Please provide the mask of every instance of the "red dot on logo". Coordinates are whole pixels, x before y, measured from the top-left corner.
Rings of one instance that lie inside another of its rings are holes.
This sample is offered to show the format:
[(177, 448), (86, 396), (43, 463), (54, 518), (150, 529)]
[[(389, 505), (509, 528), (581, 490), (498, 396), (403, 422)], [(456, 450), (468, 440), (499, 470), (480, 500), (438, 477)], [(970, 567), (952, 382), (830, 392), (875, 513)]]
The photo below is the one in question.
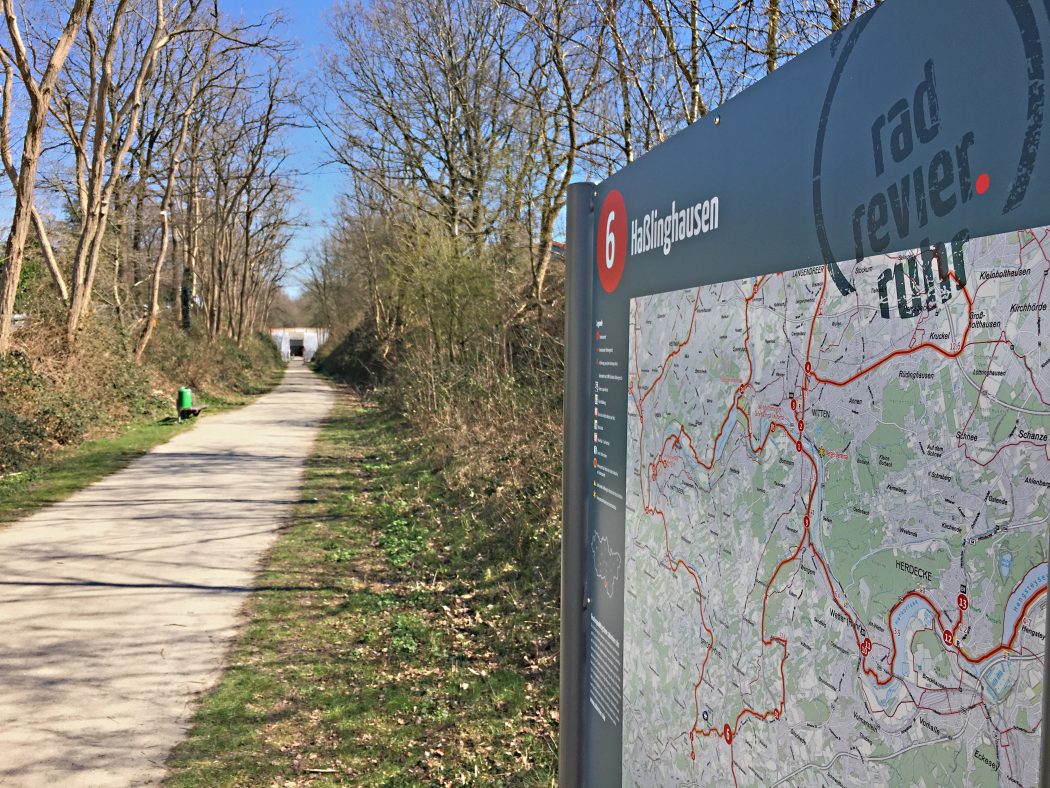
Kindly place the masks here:
[(627, 214), (623, 197), (618, 190), (613, 189), (605, 197), (599, 217), (599, 223), (597, 228), (597, 265), (600, 282), (605, 291), (611, 293), (616, 289), (622, 275), (627, 252), (628, 237), (627, 224)]
[(975, 187), (977, 194), (982, 195), (986, 193), (990, 187), (990, 176), (986, 173), (981, 173), (976, 180)]

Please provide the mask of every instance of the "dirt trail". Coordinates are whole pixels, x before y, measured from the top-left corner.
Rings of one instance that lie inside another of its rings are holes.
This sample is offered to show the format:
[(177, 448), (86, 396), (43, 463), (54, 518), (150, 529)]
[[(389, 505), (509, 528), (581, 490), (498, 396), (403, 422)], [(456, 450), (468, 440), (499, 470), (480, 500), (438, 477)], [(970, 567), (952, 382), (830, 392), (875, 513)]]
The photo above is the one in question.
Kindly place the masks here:
[(153, 784), (163, 778), (165, 757), (186, 731), (196, 697), (216, 681), (259, 562), (299, 492), (305, 460), (335, 394), (303, 366), (291, 366), (281, 386), (246, 408), (209, 418), (120, 471), (60, 503), (0, 531), (0, 786), (115, 786)]

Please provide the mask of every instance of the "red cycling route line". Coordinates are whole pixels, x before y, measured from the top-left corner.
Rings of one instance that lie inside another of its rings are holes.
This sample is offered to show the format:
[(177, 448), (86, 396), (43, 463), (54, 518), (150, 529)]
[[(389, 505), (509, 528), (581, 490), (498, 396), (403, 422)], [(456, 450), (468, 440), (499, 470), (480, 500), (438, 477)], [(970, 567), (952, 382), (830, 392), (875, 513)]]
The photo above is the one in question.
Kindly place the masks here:
[[(784, 668), (788, 654), (788, 641), (783, 637), (766, 635), (766, 611), (770, 594), (781, 570), (795, 561), (806, 546), (811, 550), (824, 575), (833, 600), (851, 626), (861, 659), (861, 670), (882, 687), (896, 678), (892, 671), (896, 660), (897, 646), (891, 618), (909, 598), (920, 598), (934, 612), (945, 647), (952, 647), (967, 663), (978, 664), (1001, 652), (1011, 651), (1028, 609), (1048, 590), (1045, 584), (1034, 592), (1018, 616), (1009, 639), (979, 656), (971, 657), (956, 640), (969, 602), (963, 594), (957, 600), (959, 617), (950, 630), (943, 622), (941, 613), (927, 596), (918, 591), (908, 592), (887, 614), (891, 643), (888, 674), (883, 676), (866, 664), (873, 647), (870, 637), (861, 638), (861, 630), (850, 611), (840, 601), (825, 561), (811, 539), (809, 530), (813, 504), (817, 489), (818, 463), (803, 443), (805, 402), (811, 378), (819, 384), (846, 387), (894, 359), (928, 349), (950, 359), (958, 358), (970, 344), (968, 340), (972, 322), (973, 298), (952, 272), (947, 273), (967, 300), (967, 325), (957, 350), (947, 350), (931, 342), (893, 351), (844, 380), (824, 378), (815, 372), (811, 360), (813, 336), (827, 289), (827, 270), (825, 266), (820, 294), (810, 324), (800, 402), (790, 401), (798, 421), (791, 427), (780, 421), (773, 421), (757, 447), (753, 445), (750, 415), (739, 403), (753, 379), (754, 368), (749, 349), (750, 332), (749, 307), (768, 278), (764, 276), (756, 281), (744, 304), (745, 332), (743, 345), (748, 364), (748, 378), (735, 389), (732, 401), (713, 441), (709, 461), (703, 461), (697, 453), (691, 436), (684, 425), (665, 438), (659, 454), (640, 476), (642, 502), (645, 513), (660, 516), (665, 534), (665, 551), (669, 567), (673, 574), (684, 568), (697, 589), (701, 624), (708, 637), (708, 644), (694, 688), (694, 721), (690, 731), (691, 757), (695, 759), (695, 735), (721, 737), (730, 748), (731, 773), (736, 784), (733, 742), (742, 721), (749, 716), (764, 721), (781, 719), (786, 703), (786, 683)], [(696, 463), (708, 471), (714, 467), (716, 448), (734, 409), (744, 416), (748, 429), (748, 441), (753, 454), (762, 452), (771, 437), (782, 431), (811, 465), (813, 474), (804, 517), (802, 537), (792, 553), (778, 564), (765, 587), (759, 636), (764, 647), (780, 645), (781, 698), (776, 706), (765, 711), (744, 707), (732, 723), (700, 729), (699, 694), (715, 639), (704, 614), (704, 598), (701, 579), (685, 561), (671, 556), (666, 513), (651, 504), (651, 485), (668, 463), (664, 456), (669, 446), (678, 451), (684, 438)], [(635, 400), (640, 425), (644, 425), (644, 401), (666, 374), (670, 361), (681, 352), (693, 336), (701, 292), (698, 288), (686, 337), (667, 354), (656, 377), (640, 397), (631, 385), (630, 394)], [(798, 437), (794, 437), (792, 428), (797, 426)]]

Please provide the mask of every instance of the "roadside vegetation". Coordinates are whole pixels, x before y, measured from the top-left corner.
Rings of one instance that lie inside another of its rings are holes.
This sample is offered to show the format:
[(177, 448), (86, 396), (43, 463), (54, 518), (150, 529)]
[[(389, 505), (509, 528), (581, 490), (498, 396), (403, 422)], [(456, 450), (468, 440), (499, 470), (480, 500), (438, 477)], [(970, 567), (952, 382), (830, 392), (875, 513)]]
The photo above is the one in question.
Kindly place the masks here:
[(374, 403), (345, 392), (321, 436), (309, 466), (302, 500), (268, 558), (247, 612), (248, 623), (232, 651), (221, 684), (204, 699), (190, 734), (170, 760), (170, 786), (291, 785), (555, 785), (557, 769), (557, 581), (544, 561), (526, 562), (513, 532), (490, 523), (488, 497), (464, 486), (431, 461), (429, 448), (409, 425)]
[(252, 337), (241, 349), (228, 340), (209, 340), (162, 323), (142, 365), (120, 352), (122, 334), (111, 325), (96, 320), (72, 353), (62, 349), (61, 328), (30, 318), (15, 335), (15, 351), (0, 358), (0, 523), (16, 519), (39, 507), (62, 499), (90, 483), (117, 470), (186, 426), (177, 423), (174, 403), (177, 387), (190, 386), (197, 401), (209, 404), (208, 414), (241, 404), (277, 384), (284, 367), (273, 343), (265, 336)]
[[(173, 414), (175, 389), (187, 384), (214, 409), (274, 384), (280, 365), (275, 349), (259, 332), (280, 319), (281, 284), (289, 266), (282, 255), (292, 235), (294, 174), (283, 166), (294, 99), (282, 23), (275, 15), (233, 19), (203, 0), (48, 3), (0, 1), (0, 166), (3, 245), (0, 249), (0, 500), (46, 501), (113, 468), (113, 462), (163, 440), (172, 428), (155, 425)], [(41, 479), (50, 473), (65, 480), (53, 487)], [(97, 442), (122, 434), (115, 444)]]

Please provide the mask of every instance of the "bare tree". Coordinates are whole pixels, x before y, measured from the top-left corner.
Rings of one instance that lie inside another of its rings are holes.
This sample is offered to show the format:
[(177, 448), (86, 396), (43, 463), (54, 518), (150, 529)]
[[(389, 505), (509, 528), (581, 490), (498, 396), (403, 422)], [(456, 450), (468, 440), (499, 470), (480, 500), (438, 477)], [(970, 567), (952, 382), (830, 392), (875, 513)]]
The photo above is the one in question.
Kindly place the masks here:
[[(173, 206), (177, 181), (185, 150), (193, 112), (203, 91), (210, 86), (203, 80), (212, 68), (211, 57), (218, 31), (213, 27), (199, 42), (188, 36), (183, 39), (187, 44), (177, 61), (178, 66), (164, 81), (165, 90), (160, 93), (164, 100), (170, 99), (169, 111), (160, 113), (161, 126), (167, 126), (173, 119), (170, 115), (175, 114), (177, 132), (173, 139), (174, 144), (165, 168), (159, 214), (161, 219), (160, 245), (150, 277), (151, 283), (149, 308), (134, 350), (135, 361), (140, 363), (151, 338), (160, 313), (161, 275), (166, 264), (170, 245)], [(177, 106), (180, 97), (183, 105)], [(187, 81), (189, 75), (188, 87), (183, 88)]]
[[(514, 108), (508, 100), (510, 77), (505, 58), (500, 56), (511, 44), (513, 34), (508, 23), (509, 9), (479, 0), (410, 0), (406, 3), (381, 0), (366, 6), (348, 3), (337, 7), (333, 20), (338, 46), (326, 58), (325, 82), (337, 106), (317, 117), (337, 159), (359, 178), (372, 179), (376, 188), (390, 188), (388, 195), (396, 199), (422, 198), (409, 207), (444, 222), (451, 236), (462, 240), (466, 246), (478, 244), (495, 229), (496, 179), (500, 156), (512, 137)], [(390, 177), (374, 178), (380, 171)]]
[(508, 218), (511, 223), (523, 212), (530, 243), (530, 297), (517, 310), (518, 314), (531, 304), (542, 310), (545, 284), (552, 256), (556, 221), (564, 206), (568, 187), (575, 176), (578, 156), (594, 141), (589, 139), (580, 121), (580, 112), (593, 101), (603, 65), (605, 17), (592, 13), (589, 6), (556, 0), (544, 0), (535, 6), (508, 0), (508, 5), (522, 15), (526, 23), (519, 45), (504, 52), (510, 73), (520, 75), (514, 89), (513, 104), (525, 108), (516, 124), (519, 155), (510, 162), (510, 169), (518, 175), (518, 181), (509, 192), (523, 204), (511, 206)]
[(178, 0), (170, 10), (165, 0), (116, 0), (108, 12), (90, 16), (77, 70), (73, 72), (65, 90), (58, 114), (75, 158), (77, 206), (80, 222), (78, 242), (73, 257), (67, 335), (73, 341), (90, 301), (116, 189), (120, 182), (123, 167), (136, 138), (143, 111), (143, 90), (164, 48), (176, 36), (186, 31), (194, 20), (202, 0)]
[(202, 113), (190, 128), (191, 165), (189, 174), (190, 196), (186, 212), (187, 255), (200, 288), (198, 297), (205, 312), (209, 337), (227, 333), (240, 344), (252, 329), (259, 313), (259, 300), (265, 297), (264, 280), (280, 279), (281, 257), (293, 221), (288, 212), (293, 184), (285, 171), (287, 155), (282, 146), (282, 131), (291, 125), (294, 96), (279, 58), (272, 62), (265, 74), (254, 75), (243, 58), (227, 74), (224, 87), (202, 105)]
[[(284, 257), (294, 220), (289, 211), (294, 189), (282, 140), (282, 131), (292, 123), (294, 98), (281, 43), (274, 35), (280, 23), (275, 16), (252, 23), (221, 18), (215, 0), (87, 0), (77, 3), (41, 77), (35, 77), (41, 41), (59, 27), (47, 15), (31, 17), (27, 35), (18, 27), (13, 0), (2, 0), (7, 30), (0, 37), (0, 163), (19, 196), (11, 237), (17, 249), (0, 273), (5, 299), (0, 305), (0, 334), (6, 348), (28, 227), (35, 227), (42, 255), (66, 310), (66, 339), (72, 344), (97, 298), (113, 315), (130, 354), (141, 363), (167, 300), (179, 299), (187, 329), (195, 311), (206, 310), (210, 337), (227, 334), (240, 343), (253, 331), (288, 270)], [(64, 219), (46, 220), (33, 202), (33, 188), (40, 181), (64, 202)], [(18, 87), (24, 87), (29, 111), (20, 170), (12, 157), (11, 127), (23, 121)], [(53, 138), (43, 139), (48, 114), (55, 120)], [(37, 172), (45, 143), (53, 161)]]
[[(4, 266), (0, 274), (0, 356), (9, 350), (16, 292), (18, 288), (30, 223), (34, 221), (34, 190), (44, 132), (55, 86), (81, 26), (92, 5), (91, 0), (75, 0), (66, 22), (39, 78), (34, 73), (33, 46), (23, 40), (13, 0), (0, 0), (10, 48), (0, 47), (0, 64), (4, 67), (5, 77), (2, 107), (0, 111), (0, 146), (5, 170), (13, 182), (15, 193), (15, 209), (4, 252)], [(16, 175), (10, 147), (12, 106), (13, 73), (12, 64), (17, 68), (21, 83), (29, 98), (29, 111), (22, 143), (21, 161)], [(61, 280), (53, 254), (46, 257), (53, 275)], [(36, 226), (43, 227), (38, 217)]]

